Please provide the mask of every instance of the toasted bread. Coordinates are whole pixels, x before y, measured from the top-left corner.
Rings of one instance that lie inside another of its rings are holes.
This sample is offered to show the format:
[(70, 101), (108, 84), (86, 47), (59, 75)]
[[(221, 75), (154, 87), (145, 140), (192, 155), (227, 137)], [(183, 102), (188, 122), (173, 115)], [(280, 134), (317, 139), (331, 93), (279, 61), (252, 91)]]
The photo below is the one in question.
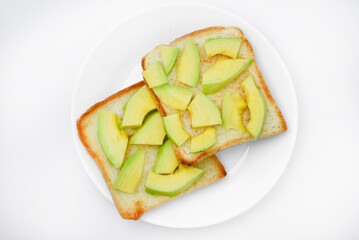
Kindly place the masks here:
[[(142, 81), (125, 89), (120, 91), (113, 95), (89, 108), (77, 121), (78, 135), (84, 146), (90, 155), (94, 160), (100, 169), (107, 184), (119, 213), (125, 219), (129, 219), (136, 220), (140, 218), (142, 214), (166, 202), (174, 199), (184, 194), (214, 182), (226, 176), (225, 169), (216, 156), (212, 156), (207, 158), (195, 166), (202, 169), (206, 172), (196, 183), (184, 192), (175, 197), (161, 196), (157, 196), (151, 195), (145, 192), (145, 184), (149, 171), (151, 171), (156, 161), (158, 146), (138, 145), (128, 145), (125, 158), (126, 159), (138, 150), (145, 149), (146, 158), (141, 180), (136, 189), (136, 193), (131, 194), (112, 189), (120, 170), (111, 165), (102, 149), (97, 136), (97, 110), (103, 110), (117, 113), (120, 119), (123, 114), (123, 106), (138, 89), (145, 85)], [(134, 133), (134, 129), (127, 129), (129, 137)]]
[[(202, 88), (202, 73), (215, 64), (218, 59), (229, 58), (223, 55), (218, 55), (208, 58), (205, 52), (204, 45), (205, 41), (210, 38), (239, 38), (243, 39), (239, 52), (238, 58), (254, 58), (254, 54), (253, 49), (241, 30), (235, 27), (212, 27), (196, 31), (181, 37), (171, 42), (168, 46), (179, 48), (179, 55), (171, 73), (167, 76), (169, 84), (187, 88), (193, 90), (195, 96)], [(273, 136), (285, 132), (287, 128), (286, 123), (282, 114), (272, 96), (263, 78), (256, 61), (254, 60), (250, 67), (242, 73), (225, 87), (216, 93), (208, 96), (221, 110), (223, 97), (226, 91), (233, 92), (239, 92), (245, 100), (245, 95), (243, 89), (241, 89), (240, 84), (245, 78), (251, 74), (258, 88), (261, 92), (265, 99), (267, 107), (267, 111), (262, 133), (258, 138), (263, 138)], [(179, 147), (174, 145), (174, 149), (178, 159), (184, 164), (188, 165), (192, 165), (196, 164), (206, 157), (210, 156), (223, 149), (246, 142), (254, 140), (247, 131), (243, 133), (234, 129), (225, 132), (223, 125), (215, 126), (217, 130), (217, 142), (214, 146), (207, 150), (199, 153), (190, 154), (190, 140), (186, 141), (183, 145)], [(200, 58), (200, 73), (198, 85), (195, 89), (177, 81), (177, 63), (189, 38), (197, 45)], [(151, 89), (151, 93), (156, 101), (162, 117), (173, 114), (177, 112), (181, 112), (181, 120), (184, 128), (191, 136), (195, 136), (201, 133), (205, 129), (192, 129), (190, 116), (188, 111), (183, 112), (171, 109), (162, 102)], [(151, 65), (157, 61), (161, 61), (160, 45), (142, 58), (142, 67), (144, 71)], [(250, 116), (249, 109), (244, 114), (244, 124), (247, 124)]]

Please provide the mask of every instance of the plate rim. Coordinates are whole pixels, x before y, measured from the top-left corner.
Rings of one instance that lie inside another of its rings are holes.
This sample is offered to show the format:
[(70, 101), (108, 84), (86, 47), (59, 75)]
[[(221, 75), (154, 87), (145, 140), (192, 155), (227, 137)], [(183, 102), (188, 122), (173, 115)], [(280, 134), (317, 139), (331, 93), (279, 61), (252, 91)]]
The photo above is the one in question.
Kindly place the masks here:
[(213, 5), (201, 3), (189, 3), (180, 2), (176, 3), (170, 3), (160, 4), (140, 10), (123, 18), (111, 26), (106, 32), (101, 35), (92, 47), (84, 59), (74, 81), (71, 99), (71, 107), (70, 111), (71, 119), (71, 124), (73, 139), (76, 149), (77, 156), (80, 160), (82, 165), (86, 171), (86, 175), (90, 178), (93, 183), (106, 199), (113, 203), (113, 198), (109, 198), (95, 178), (90, 172), (87, 165), (79, 152), (81, 152), (77, 131), (75, 108), (75, 104), (74, 104), (79, 85), (83, 72), (91, 58), (91, 57), (96, 50), (102, 43), (118, 26), (147, 12), (163, 8), (177, 6), (189, 6), (203, 7), (229, 15), (250, 26), (255, 33), (266, 42), (271, 50), (277, 57), (281, 66), (285, 70), (285, 74), (290, 81), (290, 87), (293, 94), (291, 94), (294, 106), (293, 124), (291, 126), (291, 131), (293, 131), (293, 137), (294, 139), (290, 147), (286, 162), (274, 180), (272, 185), (266, 189), (260, 197), (248, 205), (246, 209), (238, 213), (234, 212), (225, 216), (205, 224), (199, 224), (191, 226), (174, 226), (153, 221), (144, 220), (140, 218), (141, 221), (159, 226), (180, 229), (189, 229), (206, 227), (221, 223), (228, 221), (245, 213), (265, 199), (278, 183), (287, 168), (293, 154), (297, 139), (299, 113), (297, 96), (293, 80), (283, 60), (278, 52), (267, 38), (252, 24), (245, 19), (230, 10)]

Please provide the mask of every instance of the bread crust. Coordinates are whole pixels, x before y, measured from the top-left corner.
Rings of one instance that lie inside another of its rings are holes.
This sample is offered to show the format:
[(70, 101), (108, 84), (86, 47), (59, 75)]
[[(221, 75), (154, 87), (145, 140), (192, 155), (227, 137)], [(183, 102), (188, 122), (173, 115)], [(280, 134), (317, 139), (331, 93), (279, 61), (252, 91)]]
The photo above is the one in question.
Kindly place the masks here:
[(116, 190), (113, 189), (110, 179), (105, 167), (101, 158), (91, 145), (88, 138), (85, 133), (87, 127), (86, 120), (89, 116), (96, 113), (99, 108), (110, 102), (115, 99), (143, 87), (145, 82), (141, 81), (135, 84), (112, 95), (104, 100), (97, 103), (88, 109), (77, 121), (77, 129), (79, 138), (89, 154), (96, 163), (100, 170), (104, 178), (112, 196), (116, 207), (119, 213), (124, 219), (135, 220), (139, 219), (144, 213), (166, 202), (174, 199), (179, 197), (184, 194), (192, 191), (198, 188), (216, 181), (226, 176), (226, 172), (223, 166), (219, 160), (215, 155), (211, 157), (215, 162), (218, 172), (216, 178), (212, 179), (205, 184), (198, 186), (199, 185), (193, 186), (184, 192), (174, 197), (169, 197), (165, 200), (146, 208), (144, 206), (146, 202), (140, 201), (136, 201), (133, 209), (126, 209), (122, 206), (121, 202), (115, 195)]
[[(254, 59), (253, 63), (252, 63), (255, 69), (256, 73), (259, 78), (262, 89), (267, 98), (267, 99), (275, 109), (275, 110), (277, 114), (280, 119), (282, 128), (280, 132), (281, 133), (286, 131), (287, 129), (287, 125), (282, 113), (281, 112), (272, 95), (265, 81), (257, 63), (255, 59)], [(246, 38), (243, 39), (244, 44), (246, 44), (252, 55), (255, 56), (252, 46)]]
[(88, 127), (84, 124), (87, 117), (97, 111), (100, 107), (114, 99), (120, 96), (128, 93), (133, 90), (139, 89), (140, 87), (144, 86), (144, 82), (139, 82), (135, 84), (112, 95), (90, 107), (77, 121), (77, 126), (78, 134), (79, 138), (89, 154), (96, 163), (100, 170), (104, 178), (114, 200), (117, 209), (120, 214), (124, 219), (137, 220), (142, 216), (144, 212), (140, 202), (136, 202), (136, 211), (134, 212), (127, 211), (121, 208), (121, 204), (113, 195), (113, 191), (110, 180), (104, 165), (103, 164), (100, 157), (98, 155), (93, 149), (90, 144), (85, 133), (85, 128)]
[(210, 27), (198, 30), (192, 32), (182, 36), (176, 39), (169, 43), (172, 44), (176, 44), (178, 42), (191, 37), (196, 36), (203, 34), (205, 34), (205, 35), (212, 31), (216, 31), (225, 29), (225, 27), (221, 26), (213, 26), (215, 27)]
[[(262, 133), (259, 139), (272, 136), (277, 135), (286, 131), (287, 127), (286, 122), (280, 110), (272, 96), (255, 59), (255, 55), (252, 47), (248, 40), (244, 36), (243, 32), (240, 28), (236, 27), (228, 27), (235, 29), (240, 33), (242, 40), (242, 47), (244, 44), (249, 53), (249, 54), (253, 56), (254, 60), (251, 66), (253, 66), (255, 73), (258, 77), (260, 85), (262, 92), (266, 97), (269, 103), (273, 108), (280, 121), (280, 128), (276, 131), (271, 132), (271, 134), (266, 133)], [(180, 160), (182, 164), (189, 166), (195, 165), (203, 159), (214, 154), (219, 151), (227, 148), (233, 146), (254, 140), (251, 136), (244, 137), (239, 138), (231, 139), (225, 142), (219, 146), (210, 148), (210, 149), (205, 151), (198, 154), (193, 158), (189, 158), (183, 155), (179, 147), (174, 145), (174, 150), (178, 159)], [(197, 37), (200, 35), (207, 35), (213, 32), (222, 30), (226, 29), (226, 27), (220, 26), (215, 26), (195, 31), (178, 38), (171, 42), (169, 45), (176, 44), (191, 37)], [(144, 79), (143, 80), (148, 88), (155, 99), (161, 115), (163, 117), (167, 115), (165, 110), (160, 101), (155, 94), (152, 89), (151, 90)], [(146, 59), (151, 52), (142, 57), (141, 63), (143, 70), (146, 70)], [(153, 50), (155, 50), (160, 46), (158, 46)]]
[(107, 173), (104, 168), (103, 164), (101, 162), (100, 158), (90, 145), (85, 134), (85, 128), (87, 127), (84, 123), (85, 118), (91, 114), (98, 110), (98, 108), (109, 102), (115, 98), (122, 95), (127, 93), (133, 90), (138, 89), (143, 86), (144, 86), (144, 82), (139, 82), (135, 84), (114, 94), (90, 107), (77, 121), (77, 129), (79, 138), (83, 144), (90, 156), (93, 158), (100, 169), (103, 176), (107, 184), (108, 183), (110, 182)]

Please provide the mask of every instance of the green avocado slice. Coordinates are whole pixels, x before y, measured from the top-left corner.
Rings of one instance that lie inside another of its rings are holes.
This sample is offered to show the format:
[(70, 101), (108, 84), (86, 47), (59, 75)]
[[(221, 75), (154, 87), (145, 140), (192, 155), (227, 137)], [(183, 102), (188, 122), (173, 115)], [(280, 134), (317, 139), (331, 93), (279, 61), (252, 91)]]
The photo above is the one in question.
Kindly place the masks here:
[(164, 128), (162, 119), (158, 111), (155, 111), (147, 116), (145, 120), (143, 125), (138, 129), (137, 129), (135, 133), (130, 139), (130, 144), (136, 144), (157, 145), (162, 145), (164, 139), (166, 135)]
[(246, 103), (238, 92), (231, 93), (229, 92), (225, 92), (223, 99), (222, 108), (222, 112), (223, 124), (226, 131), (230, 129), (235, 129), (240, 131), (241, 133), (246, 131), (242, 121), (243, 112), (244, 112), (247, 106), (247, 104)]
[(196, 46), (191, 39), (189, 39), (183, 51), (182, 55), (179, 60), (177, 70), (178, 70), (177, 77), (177, 81), (181, 82), (188, 85), (192, 87), (196, 87), (198, 83), (200, 66), (200, 59), (198, 51)]
[(168, 138), (163, 145), (158, 149), (157, 154), (157, 160), (153, 169), (154, 174), (155, 173), (162, 174), (172, 174), (179, 164), (173, 149), (172, 145), (172, 141)]
[(169, 107), (173, 109), (184, 111), (185, 111), (192, 97), (193, 93), (191, 90), (184, 88), (176, 86), (168, 85), (162, 85), (157, 87), (153, 88), (153, 90), (160, 100), (164, 103)]
[(100, 110), (98, 112), (98, 122), (97, 135), (101, 146), (105, 154), (110, 162), (114, 167), (119, 168), (122, 164), (125, 154), (128, 142), (128, 138), (127, 133), (119, 128), (119, 121), (116, 113), (109, 112)]
[(166, 75), (169, 75), (172, 70), (173, 66), (174, 66), (178, 55), (179, 50), (180, 49), (163, 45), (160, 48), (162, 60), (164, 67), (164, 68)]
[(145, 186), (145, 191), (150, 194), (154, 195), (175, 196), (191, 187), (195, 183), (203, 176), (205, 172), (201, 169), (194, 167), (186, 167), (179, 165), (178, 169), (172, 174), (167, 175), (163, 175), (150, 172), (149, 173)]
[(124, 164), (124, 165), (121, 170), (113, 187), (116, 191), (117, 190), (128, 193), (134, 193), (138, 184), (140, 182), (144, 165), (145, 157), (145, 151), (143, 150), (139, 150), (130, 157)]
[(196, 153), (201, 152), (207, 150), (213, 146), (217, 141), (216, 136), (216, 128), (214, 127), (210, 127), (206, 129), (202, 132), (202, 133), (196, 136), (192, 137), (191, 141), (190, 152), (192, 153)]
[(143, 72), (143, 76), (146, 82), (150, 88), (152, 88), (164, 84), (168, 83), (168, 80), (164, 71), (159, 61), (157, 61), (148, 68)]
[(265, 100), (262, 94), (258, 89), (251, 74), (239, 85), (244, 89), (247, 103), (250, 113), (250, 119), (246, 127), (247, 130), (250, 134), (255, 140), (259, 137), (263, 129), (266, 113), (267, 108)]
[(215, 65), (206, 70), (203, 74), (203, 78), (202, 82), (203, 92), (206, 94), (213, 94), (217, 92), (223, 88), (238, 76), (249, 67), (252, 63), (254, 59), (219, 59), (215, 64)]
[(164, 127), (168, 137), (178, 146), (181, 146), (190, 136), (184, 129), (181, 122), (180, 115), (179, 113), (175, 113), (177, 114), (170, 115), (163, 118)]
[(123, 107), (124, 112), (123, 119), (121, 123), (121, 128), (135, 128), (141, 126), (144, 119), (146, 115), (150, 112), (155, 109), (157, 109), (156, 105), (146, 86), (143, 86), (133, 95)]
[(207, 96), (201, 92), (199, 92), (189, 105), (188, 108), (191, 118), (191, 122), (192, 128), (199, 128), (211, 126), (218, 125), (222, 124), (222, 121), (220, 112), (217, 106), (210, 100), (208, 96)]
[(207, 39), (204, 45), (205, 50), (208, 57), (211, 57), (218, 54), (224, 55), (228, 56), (232, 58), (237, 58), (238, 54), (242, 41), (242, 39), (238, 38), (213, 38), (211, 39)]

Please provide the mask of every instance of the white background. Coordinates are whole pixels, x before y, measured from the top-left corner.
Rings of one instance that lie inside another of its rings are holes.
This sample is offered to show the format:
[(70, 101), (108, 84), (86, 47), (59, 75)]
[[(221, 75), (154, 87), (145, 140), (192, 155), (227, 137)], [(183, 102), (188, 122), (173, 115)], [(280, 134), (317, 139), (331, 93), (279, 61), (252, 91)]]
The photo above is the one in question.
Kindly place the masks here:
[(255, 0), (245, 1), (198, 1), (227, 9), (241, 16), (255, 26), (275, 47), (285, 62), (293, 79), (299, 103), (299, 127), (296, 147), (286, 172), (270, 194), (256, 206), (244, 214), (224, 223), (207, 228), (184, 230), (163, 228), (144, 223), (122, 220), (112, 203), (103, 197), (90, 180), (81, 164), (72, 139), (70, 113), (72, 91), (76, 77), (83, 62), (90, 50), (103, 34), (123, 18), (141, 10), (169, 1), (131, 1), (127, 3), (116, 1), (0, 1), (0, 239), (203, 239), (340, 239), (359, 239), (359, 106), (359, 78), (357, 73), (359, 66), (359, 1), (300, 1), (296, 2)]

